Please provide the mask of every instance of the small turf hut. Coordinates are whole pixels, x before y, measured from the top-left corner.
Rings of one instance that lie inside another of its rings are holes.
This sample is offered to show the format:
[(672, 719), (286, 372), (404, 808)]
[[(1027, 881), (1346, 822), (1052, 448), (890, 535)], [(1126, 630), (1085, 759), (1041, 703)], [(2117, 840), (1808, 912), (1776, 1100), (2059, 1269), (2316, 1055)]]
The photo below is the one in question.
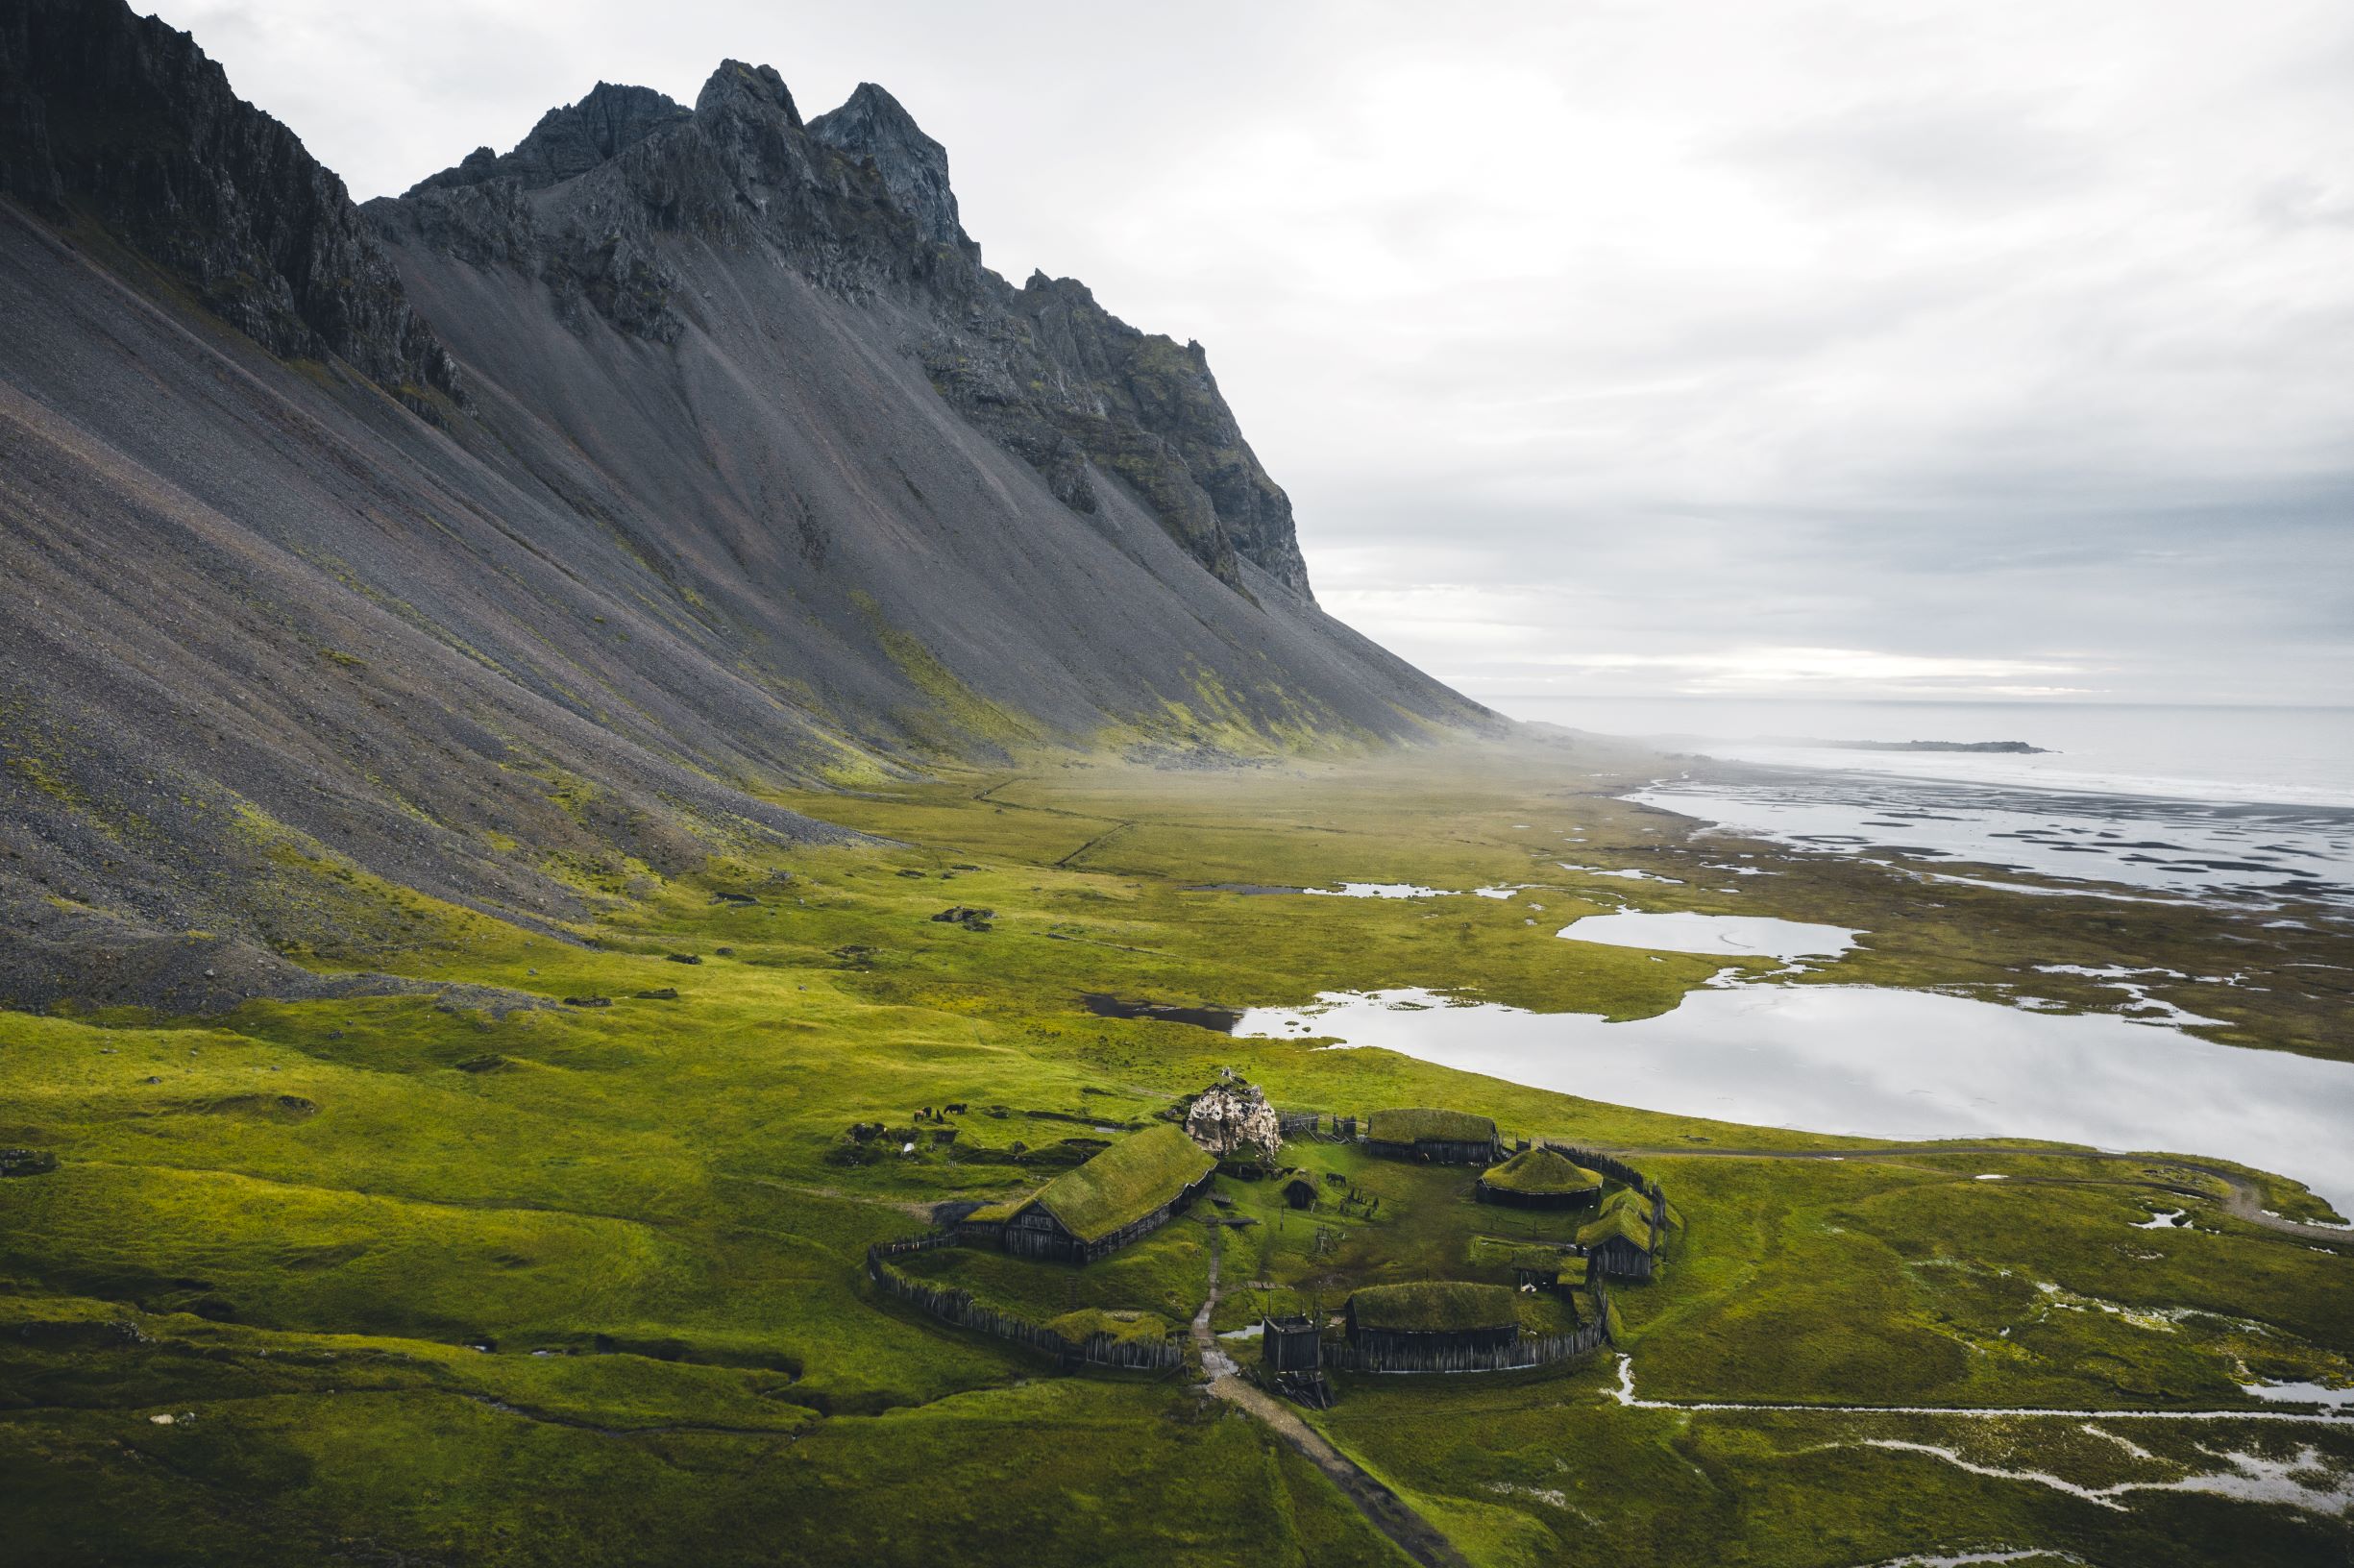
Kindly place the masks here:
[(1579, 1165), (1555, 1149), (1540, 1145), (1520, 1152), (1483, 1172), (1475, 1190), (1481, 1202), (1534, 1209), (1558, 1210), (1592, 1206), (1600, 1200), (1604, 1180), (1599, 1173)]
[(966, 1216), (958, 1231), (967, 1239), (992, 1240), (1018, 1256), (1085, 1263), (1094, 1262), (1160, 1227), (1190, 1204), (1214, 1173), (1216, 1161), (1174, 1124), (1163, 1124), (1118, 1140), (1026, 1198), (987, 1206)]
[(1484, 1116), (1443, 1109), (1410, 1108), (1376, 1111), (1368, 1117), (1366, 1139), (1369, 1152), (1396, 1158), (1417, 1159), (1434, 1164), (1489, 1165), (1500, 1159), (1501, 1145), (1495, 1122)]
[(1487, 1351), (1509, 1347), (1518, 1341), (1520, 1331), (1516, 1291), (1503, 1286), (1451, 1282), (1418, 1282), (1367, 1287), (1352, 1294), (1343, 1314), (1350, 1343), (1378, 1356), (1395, 1357), (1442, 1351)]
[(1621, 1189), (1603, 1202), (1599, 1214), (1580, 1230), (1577, 1242), (1585, 1250), (1589, 1277), (1645, 1280), (1652, 1278), (1656, 1263), (1650, 1200), (1630, 1189)]
[(1583, 1283), (1585, 1260), (1565, 1251), (1531, 1247), (1515, 1253), (1510, 1261), (1516, 1287), (1526, 1290), (1551, 1291)]

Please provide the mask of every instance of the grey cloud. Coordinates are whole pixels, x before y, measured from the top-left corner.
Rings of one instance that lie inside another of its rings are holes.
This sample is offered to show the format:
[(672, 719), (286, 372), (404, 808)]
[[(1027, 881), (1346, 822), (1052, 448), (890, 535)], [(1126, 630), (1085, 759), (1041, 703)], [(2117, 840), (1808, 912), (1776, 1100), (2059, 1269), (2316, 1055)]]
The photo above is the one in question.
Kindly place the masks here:
[(1858, 200), (1999, 208), (2058, 199), (2099, 179), (2112, 162), (2107, 152), (2052, 118), (2042, 101), (2002, 93), (1990, 93), (1939, 102), (1902, 98), (1879, 100), (1745, 135), (1722, 147), (1718, 155), (1738, 165), (1796, 181), (1818, 202), (1844, 204)]
[[(1692, 0), (1676, 8), (1500, 1), (1444, 11), (1392, 0), (1122, 10), (1050, 0), (1017, 11), (936, 0), (782, 12), (752, 0), (482, 7), (447, 0), (322, 13), (314, 0), (157, 0), (364, 195), (401, 187), (486, 141), (503, 147), (601, 76), (687, 96), (722, 55), (773, 61), (812, 113), (868, 79), (886, 84), (948, 149), (967, 225), (1000, 270), (1077, 276), (1136, 325), (1199, 340), (1267, 466), (1291, 491), (1317, 582), (1370, 633), (1484, 692), (1561, 670), (1557, 655), (1616, 658), (1596, 680), (1668, 690), (1736, 649), (1839, 649), (1895, 687), (1935, 694), (2038, 681), (2135, 698), (2354, 699), (2354, 17), (2340, 0), (2074, 0), (2061, 6), (1939, 0), (1904, 8), (1796, 0)], [(1972, 674), (2029, 664), (2067, 667), (2052, 677)]]

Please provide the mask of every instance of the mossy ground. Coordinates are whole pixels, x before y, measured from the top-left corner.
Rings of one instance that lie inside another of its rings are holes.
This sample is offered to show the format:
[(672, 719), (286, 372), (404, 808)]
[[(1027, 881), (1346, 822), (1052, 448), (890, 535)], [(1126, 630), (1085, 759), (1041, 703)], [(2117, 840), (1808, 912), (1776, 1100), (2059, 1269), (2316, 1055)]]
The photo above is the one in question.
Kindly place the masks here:
[[(1625, 1017), (1663, 1012), (1719, 962), (1557, 942), (1555, 927), (1624, 898), (1834, 921), (1873, 933), (1839, 979), (2002, 990), (2037, 962), (2184, 963), (2231, 929), (2235, 968), (2291, 970), (2319, 938), (2186, 910), (2122, 905), (2095, 919), (2014, 895), (1920, 888), (1885, 869), (1792, 859), (1738, 895), (1585, 879), (1553, 865), (1699, 860), (1680, 822), (1606, 797), (1610, 754), (1554, 750), (1186, 773), (1053, 764), (790, 803), (898, 842), (614, 881), (582, 942), (527, 932), (411, 895), (373, 968), (614, 1005), (448, 1012), (425, 997), (249, 1006), (209, 1022), (0, 1015), (0, 1143), (55, 1149), (58, 1171), (0, 1182), (0, 1514), (28, 1562), (1396, 1562), (1397, 1556), (1323, 1480), (1250, 1420), (1166, 1380), (1081, 1378), (872, 1297), (860, 1268), (869, 1242), (921, 1231), (931, 1202), (1034, 1190), (1064, 1139), (1137, 1124), (1231, 1065), (1289, 1108), (1448, 1105), (1585, 1147), (1827, 1149), (1839, 1140), (1664, 1116), (1461, 1075), (1392, 1056), (1091, 1016), (1080, 992), (1232, 1006), (1302, 1002), (1320, 990), (1426, 986)], [(2354, 1299), (2344, 1256), (2233, 1220), (2180, 1171), (2024, 1147), (2014, 1154), (1811, 1162), (1648, 1156), (1683, 1219), (1665, 1279), (1614, 1293), (1645, 1397), (1887, 1405), (2253, 1408), (2239, 1381), (2354, 1375)], [(2110, 1483), (2212, 1470), (2225, 1449), (2354, 1464), (2354, 1433), (2220, 1421), (2116, 1427), (2146, 1458), (2078, 1421), (1623, 1409), (1608, 1365), (1484, 1378), (1346, 1378), (1323, 1430), (1442, 1526), (1473, 1560), (1856, 1564), (1919, 1551), (2041, 1547), (2108, 1563), (2315, 1562), (2347, 1550), (2345, 1520), (2183, 1490), (2123, 1494), (2121, 1508), (1947, 1460)], [(1216, 1183), (1249, 1225), (1223, 1235), (1221, 1328), (1383, 1279), (1499, 1280), (1513, 1250), (1568, 1237), (1580, 1217), (1472, 1204), (1472, 1176), (1295, 1141), (1326, 1200), (1311, 1214), (1287, 1211), (1275, 1183)], [(1029, 1314), (1140, 1311), (1181, 1324), (1207, 1291), (1207, 1232), (1189, 1218), (1087, 1271), (955, 1249), (906, 1260)], [(1341, 880), (1545, 887), (1521, 898), (1336, 899), (1198, 891), (1214, 882), (1328, 886)], [(2347, 1055), (2342, 1016), (2246, 988), (2246, 1041)], [(957, 902), (998, 912), (985, 933), (928, 918)], [(2293, 1183), (2270, 1181), (2267, 1201), (2292, 1214), (2320, 1207)], [(2131, 1230), (2155, 1208), (2190, 1208), (2194, 1229)], [(944, 1146), (916, 1111), (966, 1102)], [(852, 1122), (905, 1134), (846, 1154)]]

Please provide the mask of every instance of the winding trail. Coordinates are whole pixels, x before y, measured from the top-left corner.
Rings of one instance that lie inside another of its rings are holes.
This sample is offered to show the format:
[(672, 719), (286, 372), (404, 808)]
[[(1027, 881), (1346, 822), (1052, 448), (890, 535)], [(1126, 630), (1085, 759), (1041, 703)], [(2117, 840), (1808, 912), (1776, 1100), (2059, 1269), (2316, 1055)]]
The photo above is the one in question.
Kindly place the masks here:
[(1134, 821), (997, 798), (997, 792), (1031, 779), (1029, 774), (1016, 774), (1001, 779), (971, 796), (973, 801), (991, 804), (995, 807), (1067, 818), (1074, 821), (1111, 823), (1105, 830), (1051, 863), (1052, 870), (1066, 868), (1116, 835), (1136, 825)]
[[(1628, 1159), (1647, 1158), (1669, 1159), (1703, 1158), (1833, 1162), (1917, 1160), (1930, 1155), (2033, 1156), (2168, 1165), (2212, 1177), (2225, 1185), (2224, 1210), (2233, 1216), (2264, 1229), (2306, 1239), (2354, 1245), (2354, 1229), (2289, 1220), (2263, 1209), (2261, 1190), (2251, 1180), (2228, 1169), (2172, 1156), (2077, 1149), (1937, 1143), (1826, 1150), (1822, 1151), (1710, 1148), (1605, 1148), (1598, 1151)], [(2200, 1191), (2152, 1180), (2132, 1183), (2188, 1196), (2211, 1196)], [(2067, 1185), (2064, 1178), (2014, 1177), (2020, 1185)]]
[(1223, 1226), (1211, 1225), (1210, 1289), (1190, 1327), (1208, 1379), (1207, 1391), (1262, 1421), (1333, 1482), (1373, 1526), (1422, 1568), (1469, 1568), (1468, 1562), (1448, 1538), (1397, 1494), (1337, 1450), (1287, 1405), (1244, 1379), (1236, 1363), (1220, 1347), (1209, 1325), (1220, 1295), (1219, 1272)]

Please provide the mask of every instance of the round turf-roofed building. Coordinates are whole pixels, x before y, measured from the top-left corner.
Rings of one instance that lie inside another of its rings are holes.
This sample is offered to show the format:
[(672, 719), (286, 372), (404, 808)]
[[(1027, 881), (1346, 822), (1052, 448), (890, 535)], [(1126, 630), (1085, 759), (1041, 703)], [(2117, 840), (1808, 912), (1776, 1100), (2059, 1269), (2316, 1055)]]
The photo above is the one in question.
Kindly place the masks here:
[(1501, 1144), (1496, 1125), (1490, 1118), (1452, 1110), (1426, 1108), (1409, 1108), (1376, 1111), (1367, 1119), (1366, 1141), (1369, 1152), (1395, 1158), (1414, 1159), (1434, 1164), (1490, 1164), (1500, 1158)]
[(1605, 1180), (1599, 1173), (1579, 1165), (1556, 1149), (1538, 1145), (1520, 1152), (1483, 1172), (1475, 1190), (1479, 1201), (1524, 1208), (1556, 1210), (1588, 1207), (1599, 1203)]

